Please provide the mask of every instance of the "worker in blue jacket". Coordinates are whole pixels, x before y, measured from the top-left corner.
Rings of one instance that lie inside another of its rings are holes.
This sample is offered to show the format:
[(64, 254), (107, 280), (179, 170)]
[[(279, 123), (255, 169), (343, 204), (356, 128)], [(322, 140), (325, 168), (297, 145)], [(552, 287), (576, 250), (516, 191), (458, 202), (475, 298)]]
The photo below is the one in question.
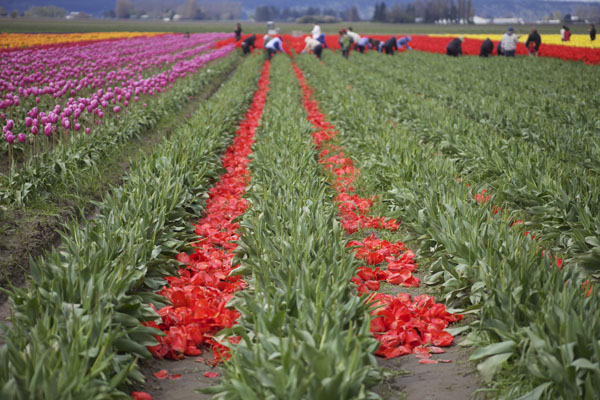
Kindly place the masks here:
[(412, 47), (407, 43), (410, 42), (412, 40), (411, 36), (404, 36), (397, 40), (397, 47), (398, 49), (402, 49), (406, 48), (407, 49), (412, 50)]

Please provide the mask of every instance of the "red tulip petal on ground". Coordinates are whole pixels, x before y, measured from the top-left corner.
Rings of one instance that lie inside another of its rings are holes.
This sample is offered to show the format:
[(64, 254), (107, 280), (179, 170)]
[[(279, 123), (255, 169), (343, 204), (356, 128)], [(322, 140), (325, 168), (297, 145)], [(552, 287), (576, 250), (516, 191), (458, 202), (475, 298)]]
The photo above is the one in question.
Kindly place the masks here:
[(411, 352), (410, 348), (409, 348), (405, 346), (401, 346), (394, 348), (390, 348), (376, 353), (379, 355), (381, 355), (388, 359), (399, 357), (405, 355), (410, 354)]
[(437, 360), (427, 359), (422, 359), (418, 361), (420, 362), (418, 363), (423, 364), (437, 364), (438, 362)]
[(369, 253), (366, 258), (367, 264), (371, 265), (375, 265), (380, 263), (383, 262), (384, 258), (380, 253)]
[(158, 379), (166, 379), (168, 376), (169, 375), (167, 370), (163, 369), (159, 371), (152, 374)]
[(178, 254), (176, 258), (177, 260), (178, 261), (182, 263), (187, 264), (190, 262), (190, 258), (189, 255), (184, 252), (182, 252)]
[(152, 396), (149, 394), (145, 392), (132, 392), (131, 397), (135, 400), (154, 400)]
[(218, 373), (216, 372), (206, 372), (202, 375), (208, 378), (214, 378), (218, 376)]
[(422, 346), (418, 346), (413, 349), (413, 353), (419, 358), (430, 358), (431, 356), (430, 349), (426, 347)]
[(170, 380), (175, 380), (180, 379), (182, 375), (180, 374), (172, 374), (174, 375), (169, 375), (168, 378)]
[(443, 331), (438, 334), (436, 338), (433, 339), (432, 343), (436, 346), (441, 346), (446, 347), (451, 345), (453, 341), (453, 336), (447, 332)]
[(373, 332), (384, 332), (386, 329), (386, 327), (382, 317), (375, 317), (371, 322), (370, 331)]
[(201, 350), (194, 346), (188, 346), (185, 351), (185, 355), (190, 356), (196, 356), (202, 354), (202, 350)]
[(372, 280), (376, 280), (376, 275), (373, 269), (362, 267), (360, 268), (359, 269), (359, 273), (358, 271), (357, 276), (366, 281)]

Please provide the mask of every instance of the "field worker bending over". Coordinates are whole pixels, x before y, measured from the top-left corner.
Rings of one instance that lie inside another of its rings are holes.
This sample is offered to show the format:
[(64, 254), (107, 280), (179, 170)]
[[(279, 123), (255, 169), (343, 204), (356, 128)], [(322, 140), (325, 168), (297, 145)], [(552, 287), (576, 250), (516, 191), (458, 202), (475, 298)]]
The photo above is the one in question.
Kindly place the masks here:
[(305, 36), (305, 42), (306, 46), (305, 47), (302, 51), (302, 53), (306, 53), (309, 51), (313, 51), (313, 52), (318, 59), (321, 59), (321, 56), (323, 48), (322, 44), (319, 41), (307, 36), (306, 38)]
[(398, 49), (402, 49), (407, 48), (405, 49), (413, 50), (411, 46), (407, 44), (412, 40), (411, 36), (404, 36), (397, 40), (397, 47)]
[(384, 52), (389, 55), (393, 55), (394, 53), (394, 49), (396, 50), (398, 49), (397, 44), (397, 40), (395, 36), (393, 36), (385, 41), (381, 47)]
[(255, 43), (256, 39), (256, 35), (254, 34), (249, 37), (243, 40), (242, 45), (242, 50), (244, 55), (246, 55), (250, 53), (250, 47), (255, 48), (256, 48)]
[(463, 54), (462, 51), (462, 43), (464, 40), (463, 36), (459, 36), (458, 38), (454, 38), (447, 46), (447, 55), (456, 57)]
[(281, 37), (276, 37), (272, 39), (265, 45), (265, 49), (267, 50), (267, 59), (270, 60), (273, 55), (278, 51), (279, 51), (283, 52), (284, 50), (282, 42), (280, 38)]
[(372, 43), (371, 45), (372, 40), (366, 37), (361, 37), (359, 41), (356, 43), (355, 47), (361, 54), (364, 53), (365, 49), (367, 48), (372, 49)]
[(486, 38), (482, 43), (480, 50), (480, 57), (487, 57), (491, 55), (493, 53), (494, 45), (490, 38)]
[(266, 46), (271, 39), (272, 41), (273, 37), (271, 35), (267, 34), (266, 33), (263, 37), (263, 45), (266, 50)]
[(503, 36), (500, 43), (501, 45), (502, 53), (507, 57), (514, 57), (515, 55), (518, 42), (518, 36), (514, 32), (514, 27), (509, 27), (507, 32)]
[(342, 56), (347, 59), (348, 59), (350, 50), (350, 48), (352, 41), (351, 37), (348, 35), (346, 29), (343, 29), (339, 31), (339, 37), (338, 42), (342, 51)]
[(352, 39), (352, 42), (356, 44), (355, 45), (359, 42), (361, 38), (360, 35), (359, 35), (353, 31), (352, 27), (349, 27), (347, 32), (348, 36)]
[(370, 48), (371, 48), (379, 52), (381, 51), (381, 47), (380, 47), (382, 42), (379, 40), (370, 38), (369, 40)]

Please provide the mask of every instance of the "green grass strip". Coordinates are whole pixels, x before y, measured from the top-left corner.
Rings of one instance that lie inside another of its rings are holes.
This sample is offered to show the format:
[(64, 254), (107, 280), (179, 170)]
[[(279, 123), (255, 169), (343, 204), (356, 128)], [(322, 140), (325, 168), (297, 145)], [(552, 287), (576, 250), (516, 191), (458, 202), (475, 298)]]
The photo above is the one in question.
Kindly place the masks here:
[(301, 103), (301, 91), (287, 56), (275, 56), (271, 71), (271, 86), (250, 166), (252, 177), (247, 196), (251, 205), (241, 220), (241, 237), (236, 256), (242, 266), (234, 272), (248, 275), (249, 289), (240, 292), (230, 304), (241, 312), (240, 325), (223, 335), (233, 334), (241, 336), (240, 344), (233, 346), (232, 359), (226, 363), (222, 383), (210, 390), (219, 399), (356, 399), (377, 398), (367, 388), (379, 380), (380, 374), (373, 353), (379, 345), (369, 332), (370, 317), (363, 299), (356, 295), (350, 282), (358, 263), (347, 250), (344, 232), (336, 219), (337, 211), (332, 200), (334, 194), (320, 168), (310, 134), (311, 128)]

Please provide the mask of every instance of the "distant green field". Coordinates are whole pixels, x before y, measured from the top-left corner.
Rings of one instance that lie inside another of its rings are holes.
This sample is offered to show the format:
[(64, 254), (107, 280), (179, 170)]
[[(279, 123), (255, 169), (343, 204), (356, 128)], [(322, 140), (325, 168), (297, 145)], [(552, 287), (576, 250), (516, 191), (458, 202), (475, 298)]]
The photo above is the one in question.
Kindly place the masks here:
[[(177, 32), (222, 32), (233, 31), (237, 21), (184, 21), (176, 22), (129, 20), (69, 20), (59, 19), (7, 18), (0, 18), (0, 32), (21, 33), (64, 33), (87, 32), (122, 31), (154, 31)], [(413, 34), (446, 33), (454, 34), (463, 33), (502, 33), (507, 29), (508, 25), (445, 25), (423, 24), (394, 24), (363, 22), (324, 24), (320, 25), (324, 33), (333, 34), (350, 25), (359, 33), (366, 34)], [(312, 24), (283, 23), (276, 23), (282, 33), (309, 32), (312, 28)], [(242, 22), (242, 27), (245, 32), (259, 33), (265, 31), (266, 23)], [(560, 25), (542, 25), (537, 28), (542, 34), (559, 33)], [(572, 33), (587, 33), (587, 25), (571, 25)], [(520, 33), (525, 33), (529, 31), (531, 25), (524, 25), (514, 27)]]

